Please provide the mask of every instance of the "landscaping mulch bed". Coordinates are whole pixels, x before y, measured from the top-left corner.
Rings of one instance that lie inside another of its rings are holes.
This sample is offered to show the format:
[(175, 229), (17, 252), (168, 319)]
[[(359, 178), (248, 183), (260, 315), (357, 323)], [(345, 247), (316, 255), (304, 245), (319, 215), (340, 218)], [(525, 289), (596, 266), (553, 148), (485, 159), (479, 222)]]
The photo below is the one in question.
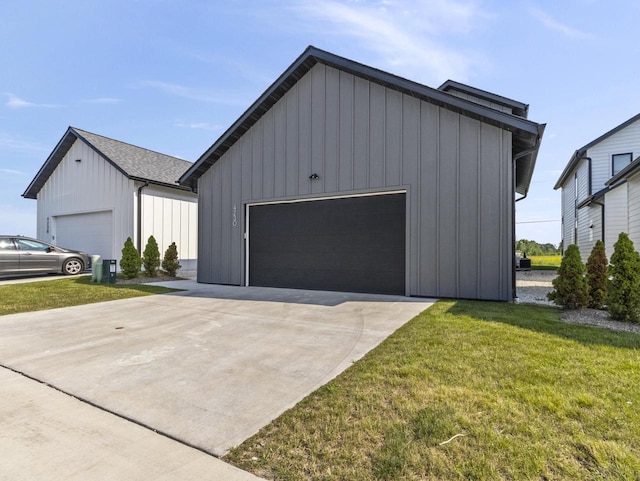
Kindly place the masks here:
[[(557, 275), (555, 271), (543, 271), (532, 270), (528, 271), (520, 271), (516, 273), (516, 281), (517, 291), (520, 303), (540, 304), (556, 307), (553, 303), (546, 298), (546, 294), (553, 289), (552, 281)], [(631, 332), (640, 334), (640, 325), (626, 322), (622, 322), (611, 319), (606, 311), (594, 309), (582, 309), (578, 310), (562, 310), (560, 318), (565, 322), (573, 324), (578, 324), (594, 326), (618, 331)]]
[(171, 277), (171, 276), (159, 274), (153, 277), (143, 275), (130, 279), (124, 279), (120, 277), (116, 277), (116, 284), (139, 284), (170, 281), (183, 280), (187, 278), (181, 277)]

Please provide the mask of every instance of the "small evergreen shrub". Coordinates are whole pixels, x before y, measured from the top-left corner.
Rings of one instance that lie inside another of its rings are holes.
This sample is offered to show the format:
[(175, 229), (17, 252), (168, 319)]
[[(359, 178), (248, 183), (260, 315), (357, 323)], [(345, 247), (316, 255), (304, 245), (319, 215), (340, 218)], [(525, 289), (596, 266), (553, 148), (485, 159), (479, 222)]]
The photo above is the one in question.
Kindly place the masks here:
[(165, 252), (164, 257), (162, 263), (162, 267), (165, 273), (171, 277), (175, 277), (177, 271), (181, 266), (178, 261), (178, 253), (176, 243), (172, 242)]
[(553, 301), (557, 305), (570, 309), (578, 309), (586, 307), (589, 302), (589, 298), (587, 281), (584, 275), (585, 271), (585, 267), (582, 262), (579, 249), (576, 245), (572, 244), (567, 247), (558, 270), (558, 275), (553, 281), (554, 290), (547, 295), (548, 299)]
[(614, 250), (609, 268), (610, 281), (608, 287), (608, 294), (606, 302), (609, 314), (613, 319), (634, 322), (639, 322), (640, 300), (640, 256), (626, 233), (619, 233), (618, 241), (614, 245)]
[(141, 262), (140, 256), (130, 237), (128, 237), (121, 252), (122, 252), (122, 256), (120, 262), (121, 274), (123, 278), (128, 279), (137, 277), (140, 272)]
[(593, 248), (586, 265), (587, 274), (588, 290), (590, 299), (589, 303), (589, 307), (596, 309), (603, 309), (606, 300), (608, 279), (607, 270), (608, 262), (603, 241), (598, 240)]
[(155, 276), (160, 266), (160, 254), (158, 245), (153, 235), (151, 235), (148, 239), (147, 243), (143, 252), (142, 261), (146, 275), (153, 277)]

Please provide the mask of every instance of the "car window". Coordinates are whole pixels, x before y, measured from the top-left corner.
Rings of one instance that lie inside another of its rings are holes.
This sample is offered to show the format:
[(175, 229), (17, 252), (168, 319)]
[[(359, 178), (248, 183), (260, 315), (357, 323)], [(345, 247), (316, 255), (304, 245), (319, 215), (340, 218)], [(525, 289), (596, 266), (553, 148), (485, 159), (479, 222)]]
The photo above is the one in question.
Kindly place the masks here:
[(7, 238), (0, 238), (0, 250), (6, 251), (7, 250), (15, 250), (15, 247), (11, 239)]
[(16, 239), (16, 241), (20, 250), (39, 251), (46, 251), (50, 248), (48, 245), (34, 240), (26, 239)]

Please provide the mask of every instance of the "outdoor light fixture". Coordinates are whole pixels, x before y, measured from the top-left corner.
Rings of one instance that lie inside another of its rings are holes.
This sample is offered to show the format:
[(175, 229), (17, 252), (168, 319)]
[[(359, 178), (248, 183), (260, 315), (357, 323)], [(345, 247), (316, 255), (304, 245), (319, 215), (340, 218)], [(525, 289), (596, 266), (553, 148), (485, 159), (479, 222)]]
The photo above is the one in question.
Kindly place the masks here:
[(81, 161), (81, 159), (75, 159), (76, 164), (77, 163), (80, 163)]
[(309, 176), (309, 177), (310, 180), (314, 180), (319, 179), (319, 175), (316, 173), (314, 173)]

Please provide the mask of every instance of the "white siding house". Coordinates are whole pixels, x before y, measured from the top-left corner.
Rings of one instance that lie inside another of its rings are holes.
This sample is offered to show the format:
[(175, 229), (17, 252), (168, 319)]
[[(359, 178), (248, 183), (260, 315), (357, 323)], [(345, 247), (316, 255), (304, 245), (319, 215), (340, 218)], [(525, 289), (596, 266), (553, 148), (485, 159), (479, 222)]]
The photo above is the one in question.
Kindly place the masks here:
[(633, 176), (637, 173), (637, 165), (640, 161), (640, 113), (577, 150), (571, 158), (553, 189), (562, 189), (562, 239), (564, 248), (570, 244), (578, 245), (584, 262), (587, 259), (596, 241), (603, 239), (608, 257), (613, 253), (613, 245), (616, 241), (620, 232), (629, 233), (637, 248), (640, 247), (640, 179), (634, 180)]
[(138, 248), (143, 250), (149, 236), (154, 234), (162, 255), (171, 242), (176, 242), (183, 271), (196, 270), (197, 254), (197, 195), (176, 183), (177, 179), (192, 163), (70, 127), (29, 185), (22, 197), (37, 199), (37, 238), (63, 247), (82, 250), (105, 259), (120, 259), (125, 240), (130, 237)]

